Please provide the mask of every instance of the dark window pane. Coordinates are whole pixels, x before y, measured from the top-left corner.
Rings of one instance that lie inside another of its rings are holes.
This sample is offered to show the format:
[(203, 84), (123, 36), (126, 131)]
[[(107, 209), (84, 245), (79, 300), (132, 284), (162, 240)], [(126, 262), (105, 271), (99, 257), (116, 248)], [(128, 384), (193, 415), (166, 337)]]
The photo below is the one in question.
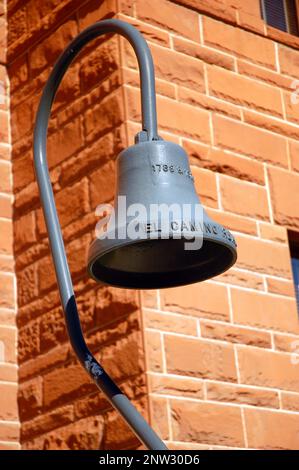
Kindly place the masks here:
[(296, 4), (296, 0), (260, 0), (262, 16), (266, 23), (271, 26), (280, 30), (287, 32), (291, 34), (298, 35), (298, 22)]
[(297, 302), (297, 307), (299, 313), (299, 259), (295, 258), (292, 258), (292, 266), (294, 283), (296, 296)]
[(264, 5), (263, 12), (263, 16), (267, 24), (271, 26), (281, 30), (287, 32), (287, 26), (284, 7), (284, 0), (263, 0)]
[(291, 257), (291, 261), (293, 274), (293, 278), (296, 296), (298, 313), (299, 313), (299, 232), (288, 230), (289, 245)]
[(288, 27), (288, 31), (289, 33), (294, 35), (298, 35), (298, 21), (296, 4), (295, 0), (288, 0), (285, 2), (287, 7), (286, 10), (286, 15)]

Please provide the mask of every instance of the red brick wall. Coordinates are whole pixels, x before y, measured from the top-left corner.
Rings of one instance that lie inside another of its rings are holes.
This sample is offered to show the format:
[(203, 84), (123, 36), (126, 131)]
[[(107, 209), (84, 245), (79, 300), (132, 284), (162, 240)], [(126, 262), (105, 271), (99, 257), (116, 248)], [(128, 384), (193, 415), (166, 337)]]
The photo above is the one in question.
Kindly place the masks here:
[[(19, 370), (19, 408), (21, 424), (21, 443), (23, 448), (62, 449), (135, 447), (138, 442), (99, 392), (78, 363), (68, 341), (61, 308), (32, 166), (32, 132), (36, 109), (42, 88), (59, 53), (79, 31), (96, 20), (116, 13), (115, 2), (43, 1), (9, 2), (9, 71), (11, 82), (11, 107), (13, 172), (15, 197), (14, 216), (14, 245), (18, 286)], [(97, 222), (93, 211), (100, 202), (112, 200), (114, 180), (114, 158), (126, 144), (126, 131), (124, 121), (124, 106), (121, 83), (119, 39), (115, 37), (110, 40), (103, 38), (89, 46), (70, 69), (57, 96), (49, 133), (49, 161), (58, 209), (85, 335), (92, 350), (122, 387), (147, 416), (147, 402), (145, 386), (145, 371), (138, 297), (136, 292), (96, 286), (86, 275), (85, 255)]]
[(16, 316), (16, 300), (14, 266), (13, 247), (13, 235), (12, 206), (13, 202), (12, 181), (11, 148), (9, 116), (9, 82), (6, 65), (7, 36), (6, 21), (6, 1), (0, 0), (0, 7), (0, 449), (19, 449), (19, 424), (17, 400), (17, 339)]
[[(260, 19), (259, 2), (221, 1), (217, 2), (191, 1), (134, 1), (134, 6), (123, 19), (134, 17), (134, 23), (142, 27), (139, 20), (153, 27), (148, 37), (154, 57), (158, 81), (158, 116), (160, 126), (170, 138), (182, 144), (190, 156), (197, 189), (210, 215), (233, 231), (238, 242), (238, 261), (234, 268), (221, 276), (205, 283), (148, 294), (143, 299), (143, 323), (145, 327), (150, 406), (155, 427), (176, 448), (298, 448), (299, 416), (299, 374), (298, 357), (294, 353), (298, 344), (298, 314), (295, 304), (286, 227), (299, 229), (298, 162), (298, 106), (292, 105), (290, 95), (293, 80), (298, 74), (298, 39), (266, 27)], [(129, 71), (126, 88), (129, 118), (134, 121), (139, 120), (138, 93)], [(127, 53), (124, 64), (129, 70), (135, 62)]]
[(299, 331), (286, 228), (299, 229), (298, 163), (299, 107), (291, 102), (292, 82), (298, 75), (299, 39), (268, 27), (260, 19), (259, 3), (236, 0), (168, 0), (68, 1), (9, 0), (8, 5), (8, 55), (14, 195), (14, 250), (18, 292), (19, 363), (19, 408), (22, 448), (99, 448), (136, 447), (137, 442), (79, 367), (67, 341), (32, 165), (32, 130), (37, 103), (50, 69), (61, 50), (79, 31), (99, 18), (116, 16), (137, 26), (149, 42), (155, 62), (160, 133), (163, 137), (182, 144), (189, 154), (197, 190), (210, 215), (233, 231), (238, 243), (238, 262), (228, 273), (205, 283), (165, 291), (140, 293), (97, 286), (85, 275), (85, 254), (95, 226), (94, 208), (100, 203), (113, 198), (114, 158), (120, 149), (132, 143), (140, 122), (140, 100), (136, 60), (129, 45), (118, 37), (101, 39), (86, 49), (70, 69), (58, 94), (49, 131), (49, 159), (53, 184), (83, 324), (90, 347), (172, 448), (298, 448), (299, 416), (299, 357), (294, 353)]

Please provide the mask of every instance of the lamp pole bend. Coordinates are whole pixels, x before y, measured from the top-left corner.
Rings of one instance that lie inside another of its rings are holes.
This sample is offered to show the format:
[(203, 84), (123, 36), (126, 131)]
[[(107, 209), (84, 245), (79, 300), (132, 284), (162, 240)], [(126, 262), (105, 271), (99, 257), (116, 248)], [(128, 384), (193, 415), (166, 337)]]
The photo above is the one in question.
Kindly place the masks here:
[(150, 450), (167, 450), (166, 446), (96, 360), (87, 347), (82, 331), (64, 246), (61, 230), (58, 218), (48, 169), (46, 148), (48, 124), (55, 95), (60, 83), (70, 64), (86, 43), (103, 34), (117, 33), (125, 37), (133, 46), (139, 65), (141, 88), (142, 110), (142, 128), (148, 140), (158, 140), (157, 127), (155, 85), (154, 68), (151, 54), (146, 42), (137, 29), (125, 22), (114, 19), (110, 19), (97, 22), (80, 33), (66, 48), (60, 56), (53, 69), (44, 88), (37, 114), (34, 133), (34, 166), (40, 194), (41, 203), (45, 219), (56, 275), (68, 333), (73, 348), (80, 362), (85, 369), (112, 405), (121, 415), (142, 443)]

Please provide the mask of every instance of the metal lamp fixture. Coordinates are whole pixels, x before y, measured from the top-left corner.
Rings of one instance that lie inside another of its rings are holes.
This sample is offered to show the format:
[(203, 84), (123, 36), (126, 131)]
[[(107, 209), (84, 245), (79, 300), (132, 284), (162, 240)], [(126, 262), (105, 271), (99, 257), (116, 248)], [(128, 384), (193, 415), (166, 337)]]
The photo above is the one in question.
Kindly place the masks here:
[[(115, 205), (118, 206), (118, 196), (125, 196), (127, 205), (142, 204), (147, 208), (154, 204), (171, 206), (176, 203), (179, 207), (190, 206), (191, 210), (188, 220), (172, 218), (166, 234), (161, 231), (159, 221), (148, 218), (143, 221), (144, 233), (142, 237), (96, 238), (89, 249), (88, 264), (89, 274), (98, 282), (125, 288), (145, 289), (171, 287), (205, 280), (223, 272), (233, 265), (236, 259), (236, 244), (230, 232), (211, 220), (202, 208), (201, 218), (192, 209), (199, 205), (186, 153), (180, 146), (163, 140), (158, 136), (157, 127), (155, 85), (153, 61), (147, 44), (139, 32), (131, 25), (119, 20), (110, 19), (98, 22), (87, 28), (70, 43), (58, 59), (45, 86), (38, 109), (34, 134), (34, 165), (54, 264), (69, 337), (75, 352), (83, 366), (110, 402), (120, 413), (140, 440), (148, 449), (159, 450), (167, 449), (165, 445), (95, 359), (87, 347), (82, 332), (52, 190), (46, 156), (47, 130), (55, 94), (64, 75), (72, 61), (85, 44), (104, 33), (119, 33), (131, 43), (137, 57), (140, 71), (142, 114), (142, 129), (135, 138), (135, 144), (122, 152), (117, 158), (117, 177)], [(203, 241), (199, 250), (184, 250), (184, 243), (190, 239)], [(116, 218), (115, 225), (117, 229), (127, 229), (133, 217), (129, 215), (123, 222)], [(181, 237), (175, 236), (178, 231)]]

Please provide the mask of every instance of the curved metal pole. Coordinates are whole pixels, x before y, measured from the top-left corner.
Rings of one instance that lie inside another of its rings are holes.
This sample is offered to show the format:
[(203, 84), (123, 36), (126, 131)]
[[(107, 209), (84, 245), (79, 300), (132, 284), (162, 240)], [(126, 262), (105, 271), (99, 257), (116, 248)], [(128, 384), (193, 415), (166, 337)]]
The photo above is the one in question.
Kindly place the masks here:
[(98, 22), (87, 28), (75, 38), (60, 56), (53, 69), (45, 86), (38, 109), (34, 133), (34, 165), (44, 214), (63, 308), (68, 332), (72, 346), (81, 363), (99, 388), (113, 406), (122, 416), (140, 440), (150, 450), (163, 450), (168, 449), (161, 440), (149, 426), (144, 419), (92, 355), (87, 346), (83, 336), (68, 265), (61, 231), (56, 209), (48, 168), (46, 154), (47, 129), (55, 94), (66, 71), (74, 58), (86, 43), (99, 36), (106, 33), (118, 33), (127, 38), (134, 48), (139, 63), (141, 83), (143, 130), (147, 132), (149, 140), (158, 139), (157, 132), (154, 69), (150, 51), (145, 41), (139, 32), (132, 26), (119, 20), (110, 19)]

